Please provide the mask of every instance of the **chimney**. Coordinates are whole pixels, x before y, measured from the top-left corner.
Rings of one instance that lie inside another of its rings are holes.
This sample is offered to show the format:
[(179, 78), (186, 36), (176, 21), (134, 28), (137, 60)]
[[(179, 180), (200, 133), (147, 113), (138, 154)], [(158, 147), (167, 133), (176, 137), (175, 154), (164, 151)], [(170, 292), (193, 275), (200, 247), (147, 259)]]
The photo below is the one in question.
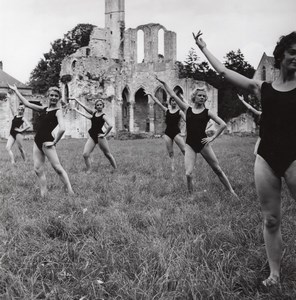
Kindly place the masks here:
[(0, 70), (3, 70), (3, 63), (4, 62), (0, 61)]

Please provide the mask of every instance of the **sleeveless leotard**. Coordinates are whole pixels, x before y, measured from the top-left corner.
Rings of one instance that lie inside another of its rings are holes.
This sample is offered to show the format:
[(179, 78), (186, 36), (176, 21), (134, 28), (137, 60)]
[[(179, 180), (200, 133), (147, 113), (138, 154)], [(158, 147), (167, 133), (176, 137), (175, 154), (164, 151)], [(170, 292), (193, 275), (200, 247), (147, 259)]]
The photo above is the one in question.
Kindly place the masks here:
[(179, 125), (180, 117), (180, 112), (179, 110), (174, 113), (169, 113), (171, 112), (167, 109), (166, 113), (166, 117), (165, 121), (167, 126), (165, 132), (165, 134), (173, 140), (174, 140), (175, 136), (180, 133)]
[(189, 106), (186, 112), (186, 127), (187, 133), (186, 144), (187, 144), (197, 153), (198, 153), (202, 150), (204, 146), (201, 142), (202, 139), (207, 137), (206, 133), (205, 132), (207, 124), (208, 123), (210, 119), (208, 115), (208, 109), (204, 109), (201, 113), (196, 114), (192, 112), (192, 108), (190, 107)]
[(103, 133), (103, 132), (102, 128), (105, 122), (105, 121), (103, 118), (103, 116), (106, 114), (103, 114), (98, 117), (95, 116), (96, 112), (95, 112), (92, 117), (91, 120), (91, 127), (88, 132), (90, 136), (97, 145), (98, 141), (98, 134)]
[(47, 107), (46, 106), (40, 114), (38, 120), (38, 128), (34, 140), (39, 149), (43, 152), (42, 147), (43, 143), (45, 142), (54, 141), (54, 137), (52, 136), (52, 132), (56, 127), (58, 125), (58, 121), (56, 115), (57, 109), (46, 111)]
[(23, 119), (23, 117), (19, 117), (15, 116), (12, 121), (10, 132), (10, 134), (15, 140), (17, 134), (21, 134), (21, 133), (14, 130), (16, 128), (20, 128), (24, 122)]
[(260, 122), (260, 135), (261, 139), (258, 150), (258, 154), (264, 159), (278, 176), (284, 176), (284, 174), (287, 169), (296, 158), (296, 120), (295, 116), (296, 110), (296, 89), (290, 90), (292, 91), (283, 92), (275, 90), (270, 83), (263, 82), (261, 89), (262, 114)]

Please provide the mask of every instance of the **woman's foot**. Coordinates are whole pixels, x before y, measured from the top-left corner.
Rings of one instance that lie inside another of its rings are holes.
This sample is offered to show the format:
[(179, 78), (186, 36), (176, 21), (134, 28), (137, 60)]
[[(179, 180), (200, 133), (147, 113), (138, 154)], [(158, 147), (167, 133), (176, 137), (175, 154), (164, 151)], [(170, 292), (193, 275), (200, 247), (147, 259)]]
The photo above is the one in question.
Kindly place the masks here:
[(280, 280), (278, 276), (274, 276), (274, 277), (271, 276), (269, 277), (261, 283), (263, 284), (263, 285), (267, 287), (271, 287), (276, 286), (280, 284)]

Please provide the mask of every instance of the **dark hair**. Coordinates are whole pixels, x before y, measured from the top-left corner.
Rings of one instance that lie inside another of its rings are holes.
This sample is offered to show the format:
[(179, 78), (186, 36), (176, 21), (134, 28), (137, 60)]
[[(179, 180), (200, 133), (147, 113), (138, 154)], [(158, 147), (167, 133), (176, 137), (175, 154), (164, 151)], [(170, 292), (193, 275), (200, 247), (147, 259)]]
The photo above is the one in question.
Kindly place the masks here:
[(294, 31), (289, 34), (285, 36), (281, 36), (273, 52), (274, 57), (275, 61), (274, 63), (274, 67), (278, 69), (280, 68), (280, 64), (283, 58), (284, 54), (284, 52), (294, 44), (296, 43), (296, 31)]
[(170, 97), (169, 100), (169, 101), (170, 106), (173, 99), (175, 101), (174, 97)]

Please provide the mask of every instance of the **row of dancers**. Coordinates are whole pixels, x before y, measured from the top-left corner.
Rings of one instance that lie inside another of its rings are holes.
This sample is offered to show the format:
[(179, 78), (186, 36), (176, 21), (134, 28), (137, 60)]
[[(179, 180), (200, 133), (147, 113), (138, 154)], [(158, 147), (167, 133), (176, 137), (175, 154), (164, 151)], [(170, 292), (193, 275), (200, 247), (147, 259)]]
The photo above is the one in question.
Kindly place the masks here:
[[(261, 100), (262, 112), (254, 112), (260, 115), (260, 123), (259, 140), (254, 169), (256, 190), (260, 201), (263, 220), (263, 233), (270, 272), (269, 277), (262, 282), (266, 286), (278, 286), (280, 282), (280, 268), (282, 249), (281, 224), (281, 178), (284, 178), (293, 198), (296, 199), (296, 122), (295, 118), (296, 106), (296, 31), (281, 37), (276, 45), (273, 53), (275, 60), (275, 68), (279, 69), (279, 77), (270, 83), (248, 78), (228, 68), (209, 51), (200, 31), (193, 35), (196, 44), (214, 69), (232, 84), (253, 94)], [(169, 108), (164, 107), (151, 93), (146, 92), (166, 113), (167, 128), (164, 137), (169, 154), (173, 159), (173, 143), (177, 144), (185, 157), (185, 167), (188, 190), (192, 193), (192, 172), (197, 154), (200, 153), (214, 171), (227, 190), (236, 196), (234, 191), (227, 177), (221, 168), (211, 146), (212, 142), (222, 133), (226, 126), (224, 121), (204, 106), (208, 96), (205, 90), (197, 89), (191, 96), (192, 107), (177, 96), (164, 80), (156, 77), (171, 97)], [(61, 96), (58, 88), (49, 88), (49, 103), (47, 107), (40, 107), (29, 102), (21, 95), (16, 86), (9, 86), (17, 95), (24, 105), (41, 113), (42, 117), (35, 138), (33, 152), (34, 168), (40, 183), (42, 196), (46, 195), (47, 190), (44, 169), (45, 158), (46, 156), (66, 186), (69, 193), (73, 192), (68, 176), (59, 161), (55, 147), (61, 138), (65, 130), (63, 118), (59, 103)], [(115, 169), (116, 163), (109, 149), (106, 136), (111, 131), (111, 126), (103, 111), (104, 104), (102, 100), (97, 101), (94, 110), (87, 107), (80, 102), (76, 100), (88, 113), (87, 117), (91, 119), (92, 126), (89, 132), (90, 137), (86, 143), (83, 154), (87, 169), (90, 167), (89, 156), (97, 143)], [(176, 124), (180, 117), (186, 120), (187, 137), (185, 143), (180, 135), (180, 131)], [(213, 120), (217, 125), (217, 129), (212, 136), (207, 136), (205, 132), (209, 120)], [(54, 138), (51, 134), (52, 130), (59, 124), (59, 130)], [(99, 131), (105, 123), (107, 128), (105, 132)]]

